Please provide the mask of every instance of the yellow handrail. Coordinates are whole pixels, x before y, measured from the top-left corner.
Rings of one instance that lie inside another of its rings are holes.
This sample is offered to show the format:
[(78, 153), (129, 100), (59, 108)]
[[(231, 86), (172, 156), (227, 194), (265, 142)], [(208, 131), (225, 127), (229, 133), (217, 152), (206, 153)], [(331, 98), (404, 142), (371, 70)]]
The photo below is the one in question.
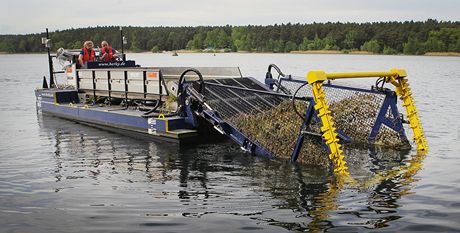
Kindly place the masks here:
[(406, 77), (407, 75), (405, 69), (393, 69), (390, 71), (381, 71), (359, 72), (335, 72), (327, 73), (323, 71), (319, 70), (315, 70), (308, 72), (307, 79), (310, 84), (320, 81), (339, 79), (359, 78), (380, 77)]
[(360, 78), (379, 77), (387, 77), (399, 75), (395, 72), (390, 72), (392, 71), (388, 72), (340, 72), (326, 73), (328, 79), (335, 79), (354, 78)]

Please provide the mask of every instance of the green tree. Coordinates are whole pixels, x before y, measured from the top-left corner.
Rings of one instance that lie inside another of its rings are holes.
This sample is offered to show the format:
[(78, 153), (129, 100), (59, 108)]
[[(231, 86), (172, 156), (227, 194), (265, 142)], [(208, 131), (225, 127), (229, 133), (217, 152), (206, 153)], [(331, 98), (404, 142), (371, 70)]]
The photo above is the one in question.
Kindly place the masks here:
[(424, 54), (423, 48), (423, 44), (416, 38), (412, 37), (409, 37), (408, 41), (403, 45), (403, 52), (404, 54), (413, 55), (417, 55)]
[(380, 51), (380, 46), (377, 40), (374, 40), (376, 39), (365, 42), (361, 47), (361, 51), (367, 51), (373, 53), (379, 53)]
[(322, 43), (324, 47), (321, 49), (328, 50), (339, 50), (338, 46), (336, 45), (336, 41), (332, 36), (331, 34), (327, 34), (329, 35), (324, 38), (323, 39)]
[(130, 44), (129, 49), (134, 52), (140, 52), (141, 50), (141, 46), (138, 36), (139, 35), (135, 32), (131, 34)]
[(83, 47), (82, 42), (78, 41), (74, 41), (73, 43), (69, 43), (68, 48), (73, 49), (79, 49)]
[(319, 38), (318, 34), (316, 34), (314, 40), (310, 42), (307, 46), (307, 50), (322, 50), (324, 48), (323, 41)]
[(456, 44), (460, 38), (460, 27), (455, 27), (457, 28), (442, 28), (438, 31), (430, 31), (428, 41), (427, 39), (427, 43), (430, 38), (437, 38), (435, 39), (439, 41), (430, 41), (429, 43), (439, 44), (436, 46), (440, 47), (441, 45), (440, 41), (441, 42), (445, 45), (445, 50), (450, 51), (454, 51), (457, 46)]
[(354, 30), (349, 30), (345, 37), (344, 43), (347, 49), (355, 49), (356, 43), (356, 39), (358, 35), (358, 32)]
[(424, 44), (425, 53), (426, 52), (440, 52), (445, 51), (447, 50), (445, 45), (439, 38), (430, 36)]
[(449, 51), (452, 52), (460, 52), (460, 36), (455, 43), (453, 43), (449, 44)]
[(153, 48), (152, 46), (151, 52), (154, 53), (159, 53), (160, 51), (159, 47), (158, 46), (154, 46)]
[(21, 53), (22, 52), (26, 52), (27, 50), (26, 45), (27, 47), (26, 41), (22, 40), (20, 40), (18, 45), (16, 49), (16, 51)]
[(383, 50), (383, 54), (389, 55), (398, 54), (398, 51), (390, 47), (385, 45)]
[(286, 42), (284, 50), (286, 52), (290, 52), (298, 49), (298, 47), (296, 43), (291, 41), (287, 41), (289, 42)]
[(229, 38), (225, 31), (221, 28), (217, 28), (213, 30), (212, 30), (207, 33), (205, 41), (204, 41), (207, 47), (216, 48), (224, 48), (229, 47)]
[(313, 42), (312, 41), (305, 37), (304, 36), (303, 40), (299, 46), (299, 50), (304, 50), (302, 51), (308, 50), (309, 44)]
[(54, 50), (55, 49), (56, 50), (60, 48), (66, 48), (66, 45), (64, 41), (59, 41), (57, 42), (53, 45)]
[(274, 41), (273, 52), (277, 53), (284, 52), (285, 50), (285, 44), (283, 40), (276, 40)]
[(193, 39), (188, 42), (187, 44), (187, 48), (190, 49), (203, 49), (204, 45), (204, 42), (206, 38), (206, 34), (202, 31), (201, 31), (194, 35)]
[(243, 27), (239, 26), (240, 27), (233, 27), (232, 30), (231, 35), (231, 39), (233, 47), (232, 50), (235, 51), (249, 51), (251, 50), (251, 46), (250, 39), (248, 32), (247, 27)]

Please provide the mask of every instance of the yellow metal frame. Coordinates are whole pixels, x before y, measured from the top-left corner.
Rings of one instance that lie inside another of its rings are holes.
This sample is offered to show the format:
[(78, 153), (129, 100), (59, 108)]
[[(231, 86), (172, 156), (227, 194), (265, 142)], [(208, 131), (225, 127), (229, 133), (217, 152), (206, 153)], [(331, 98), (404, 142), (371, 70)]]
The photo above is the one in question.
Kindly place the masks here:
[(322, 124), (321, 130), (323, 134), (323, 138), (330, 150), (329, 158), (333, 161), (334, 167), (334, 171), (337, 173), (348, 174), (346, 163), (343, 159), (343, 152), (340, 148), (339, 140), (336, 132), (329, 107), (325, 98), (325, 94), (322, 86), (324, 81), (338, 79), (358, 78), (381, 77), (385, 77), (385, 82), (393, 84), (396, 88), (396, 93), (403, 102), (403, 105), (406, 109), (407, 114), (413, 134), (413, 138), (417, 146), (417, 151), (427, 151), (428, 147), (421, 124), (409, 86), (407, 78), (407, 72), (403, 69), (393, 69), (389, 71), (377, 72), (343, 72), (327, 73), (320, 70), (310, 71), (307, 75), (308, 83), (312, 86), (312, 90), (315, 103), (315, 109), (318, 111)]

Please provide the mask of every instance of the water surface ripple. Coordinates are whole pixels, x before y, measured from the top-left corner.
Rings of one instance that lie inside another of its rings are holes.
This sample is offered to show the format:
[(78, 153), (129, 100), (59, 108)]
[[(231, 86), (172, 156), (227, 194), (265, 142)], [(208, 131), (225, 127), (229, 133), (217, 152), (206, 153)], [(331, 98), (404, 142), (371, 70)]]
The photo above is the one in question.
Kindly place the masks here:
[[(365, 232), (369, 231), (390, 232), (456, 232), (460, 231), (460, 178), (456, 173), (459, 167), (460, 114), (458, 82), (460, 78), (460, 58), (448, 57), (331, 55), (241, 54), (181, 54), (175, 58), (167, 54), (133, 54), (129, 56), (144, 66), (239, 66), (245, 75), (263, 79), (268, 64), (275, 63), (285, 72), (303, 77), (310, 68), (334, 71), (388, 70), (394, 67), (406, 68), (430, 147), (428, 155), (419, 155), (413, 150), (405, 153), (388, 150), (347, 150), (351, 173), (359, 181), (359, 185), (350, 185), (335, 179), (321, 169), (268, 160), (243, 153), (231, 142), (183, 147), (179, 148), (173, 144), (152, 142), (112, 133), (37, 113), (33, 91), (41, 82), (41, 77), (47, 73), (46, 55), (0, 55), (0, 118), (2, 122), (0, 133), (0, 232), (295, 232), (299, 231), (322, 232)], [(373, 82), (352, 80), (346, 82), (368, 86)], [(375, 179), (377, 173), (387, 178)]]

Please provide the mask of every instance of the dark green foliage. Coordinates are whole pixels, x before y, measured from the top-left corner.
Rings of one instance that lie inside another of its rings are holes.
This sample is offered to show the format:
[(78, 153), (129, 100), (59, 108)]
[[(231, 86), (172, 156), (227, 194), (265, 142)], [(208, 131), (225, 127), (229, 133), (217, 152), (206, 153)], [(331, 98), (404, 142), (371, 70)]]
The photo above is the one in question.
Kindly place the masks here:
[(160, 52), (159, 47), (155, 45), (154, 47), (153, 45), (153, 48), (151, 50), (152, 53), (159, 53)]
[(383, 50), (383, 54), (390, 55), (398, 54), (398, 51), (388, 46), (385, 46)]
[(373, 39), (373, 40), (368, 41), (364, 43), (361, 47), (362, 52), (363, 51), (367, 51), (373, 53), (379, 53), (380, 51), (380, 46), (377, 40)]
[[(460, 52), (460, 22), (428, 20), (423, 22), (408, 21), (404, 22), (354, 23), (337, 23), (288, 24), (261, 26), (250, 25), (246, 26), (233, 26), (163, 27), (123, 27), (125, 35), (128, 39), (128, 44), (123, 47), (129, 51), (155, 51), (187, 49), (200, 50), (205, 49), (233, 51), (282, 52), (289, 52), (295, 50), (336, 50), (351, 51), (360, 49), (376, 53), (393, 54), (397, 53), (414, 54), (422, 54), (426, 52)], [(87, 40), (91, 40), (99, 47), (102, 40), (107, 40), (116, 50), (121, 48), (119, 27), (111, 26), (109, 27), (99, 27), (72, 29), (52, 32), (50, 36), (53, 42), (53, 52), (60, 47), (77, 49), (82, 47), (82, 43)], [(44, 32), (40, 34), (16, 35), (0, 35), (0, 52), (16, 53), (45, 51), (39, 40), (44, 36)]]
[(403, 52), (404, 54), (413, 55), (417, 55), (424, 54), (425, 52), (423, 43), (418, 40), (417, 38), (413, 37), (409, 37), (407, 42), (403, 44)]
[(289, 42), (286, 42), (284, 50), (284, 52), (290, 52), (296, 50), (297, 50), (298, 47), (296, 43), (291, 41), (287, 41)]

